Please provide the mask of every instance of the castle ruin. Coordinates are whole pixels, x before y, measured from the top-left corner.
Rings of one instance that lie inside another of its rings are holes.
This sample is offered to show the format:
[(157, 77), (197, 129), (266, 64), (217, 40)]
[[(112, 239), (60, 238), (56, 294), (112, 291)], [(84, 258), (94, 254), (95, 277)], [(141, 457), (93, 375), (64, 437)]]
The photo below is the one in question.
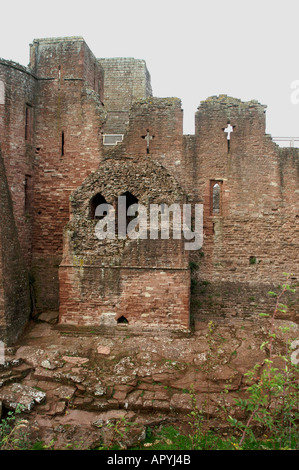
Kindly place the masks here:
[[(195, 135), (184, 135), (181, 102), (176, 98), (157, 98), (152, 95), (150, 76), (144, 61), (131, 58), (96, 59), (82, 37), (35, 39), (30, 47), (30, 63), (28, 68), (0, 58), (0, 339), (10, 344), (17, 340), (33, 312), (59, 311), (59, 325), (115, 327), (122, 318), (132, 327), (190, 329), (190, 318), (253, 318), (259, 312), (272, 308), (266, 293), (282, 281), (283, 272), (289, 272), (298, 278), (299, 250), (299, 155), (297, 148), (279, 148), (265, 131), (265, 107), (256, 101), (245, 102), (223, 95), (208, 98), (200, 104), (195, 116)], [(203, 245), (200, 250), (185, 251), (183, 239), (129, 239), (99, 240), (95, 234), (97, 204), (104, 202), (113, 206), (120, 195), (126, 195), (131, 204), (203, 204)], [(289, 318), (298, 322), (298, 297), (288, 311)]]

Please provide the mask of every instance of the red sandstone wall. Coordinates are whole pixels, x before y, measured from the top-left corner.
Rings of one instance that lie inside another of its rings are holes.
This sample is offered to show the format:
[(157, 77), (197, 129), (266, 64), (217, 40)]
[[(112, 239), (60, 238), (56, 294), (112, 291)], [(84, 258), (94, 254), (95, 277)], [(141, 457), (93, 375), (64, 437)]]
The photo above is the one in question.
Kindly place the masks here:
[[(200, 312), (204, 315), (245, 315), (271, 308), (273, 301), (269, 300), (267, 293), (273, 285), (284, 282), (283, 272), (292, 272), (298, 280), (299, 254), (298, 223), (299, 205), (298, 190), (299, 186), (298, 151), (281, 151), (265, 133), (265, 121), (264, 108), (256, 102), (244, 103), (224, 96), (203, 102), (196, 116), (197, 190), (204, 198), (204, 237), (203, 256), (197, 259), (200, 265), (197, 275), (197, 285), (194, 291), (193, 302), (195, 312)], [(220, 215), (211, 215), (211, 203), (210, 180), (222, 180), (222, 210)], [(235, 127), (231, 137), (231, 147), (228, 153), (226, 136), (223, 131), (229, 119)], [(291, 315), (298, 315), (298, 303), (290, 309)], [(250, 263), (250, 257), (256, 257), (256, 263)]]
[(23, 330), (28, 320), (30, 312), (30, 299), (28, 275), (20, 245), (18, 238), (17, 228), (14, 219), (13, 206), (7, 180), (5, 173), (5, 169), (0, 148), (0, 252), (0, 338), (8, 344), (12, 343), (16, 340)]
[[(23, 254), (25, 258), (28, 269), (31, 261), (31, 249), (32, 241), (31, 237), (32, 225), (32, 205), (31, 205), (33, 186), (33, 165), (34, 131), (34, 119), (36, 107), (35, 99), (35, 95), (37, 80), (26, 68), (12, 62), (0, 60), (0, 80), (3, 84), (4, 93), (0, 105), (0, 143), (10, 192), (13, 203), (14, 215)], [(31, 105), (31, 120), (28, 131), (27, 140), (25, 135), (26, 119), (26, 105)]]
[[(31, 306), (30, 301), (28, 272), (31, 261), (32, 237), (32, 221), (33, 211), (32, 204), (33, 182), (33, 156), (34, 134), (35, 95), (37, 80), (28, 69), (10, 61), (0, 60), (0, 150), (2, 147), (2, 156), (0, 156), (0, 183), (1, 187), (0, 196), (0, 338), (8, 343), (14, 342), (20, 334), (29, 318)], [(27, 114), (26, 108), (30, 109), (30, 115)]]
[[(83, 40), (74, 38), (74, 40), (35, 40), (31, 53), (31, 65), (40, 78), (37, 106), (36, 131), (35, 174), (33, 244), (33, 257), (32, 270), (34, 275), (37, 309), (58, 309), (58, 268), (62, 255), (62, 238), (63, 228), (69, 220), (69, 195), (99, 164), (101, 157), (101, 145), (100, 132), (105, 117), (100, 97), (93, 87), (97, 90), (97, 84), (101, 71), (90, 51)], [(64, 136), (64, 143), (62, 152), (62, 132)]]
[(75, 268), (62, 266), (60, 270), (60, 324), (113, 326), (119, 317), (125, 316), (130, 325), (136, 326), (182, 328), (189, 328), (189, 320), (190, 275), (188, 270), (179, 270), (151, 269), (143, 268), (139, 269), (87, 267)]

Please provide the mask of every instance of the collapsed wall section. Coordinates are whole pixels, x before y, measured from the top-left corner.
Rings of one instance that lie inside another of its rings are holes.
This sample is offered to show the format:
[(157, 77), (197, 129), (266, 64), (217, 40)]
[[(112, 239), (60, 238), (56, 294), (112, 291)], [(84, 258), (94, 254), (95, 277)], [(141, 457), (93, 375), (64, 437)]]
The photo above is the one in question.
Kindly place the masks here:
[(161, 165), (147, 160), (133, 159), (117, 161), (108, 160), (71, 195), (72, 218), (65, 228), (64, 247), (64, 254), (60, 269), (60, 324), (114, 326), (124, 317), (132, 327), (150, 327), (189, 328), (190, 273), (187, 253), (184, 249), (184, 240), (164, 239), (150, 239), (149, 230), (146, 238), (134, 239), (128, 235), (124, 238), (98, 239), (96, 235), (96, 227), (99, 221), (91, 216), (90, 205), (98, 194), (113, 207), (116, 203), (118, 196), (129, 192), (147, 211), (147, 223), (150, 219), (150, 203), (167, 204), (184, 202), (184, 193), (176, 182)]

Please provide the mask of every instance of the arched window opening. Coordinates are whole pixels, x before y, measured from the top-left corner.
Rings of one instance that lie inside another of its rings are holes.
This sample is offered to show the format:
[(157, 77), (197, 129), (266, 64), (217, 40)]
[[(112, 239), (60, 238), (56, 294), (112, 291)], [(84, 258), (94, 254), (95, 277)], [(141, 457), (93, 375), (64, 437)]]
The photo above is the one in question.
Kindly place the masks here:
[(126, 197), (126, 224), (128, 227), (129, 222), (135, 218), (135, 214), (134, 216), (129, 216), (127, 215), (128, 209), (131, 205), (136, 204), (138, 204), (138, 199), (133, 195), (129, 192), (127, 192), (122, 195)]
[(210, 203), (211, 211), (211, 215), (219, 215), (221, 214), (222, 196), (222, 181), (217, 181), (213, 180), (215, 181), (211, 181), (211, 199)]
[(107, 215), (107, 211), (100, 211), (100, 206), (103, 204), (107, 204), (106, 200), (102, 194), (99, 193), (93, 197), (90, 203), (90, 218), (93, 219), (101, 220), (102, 219)]
[[(122, 198), (121, 203), (117, 198), (116, 203), (116, 215), (115, 219), (116, 225), (116, 231), (120, 237), (126, 236), (128, 224), (138, 216), (138, 212), (132, 216), (128, 216), (128, 208), (134, 204), (138, 204), (138, 199), (131, 193), (127, 191), (119, 196)], [(119, 225), (119, 218), (123, 221), (121, 225)], [(124, 227), (122, 226), (125, 221), (126, 226)]]
[(213, 187), (213, 213), (215, 213), (219, 214), (220, 210), (220, 185), (216, 183)]

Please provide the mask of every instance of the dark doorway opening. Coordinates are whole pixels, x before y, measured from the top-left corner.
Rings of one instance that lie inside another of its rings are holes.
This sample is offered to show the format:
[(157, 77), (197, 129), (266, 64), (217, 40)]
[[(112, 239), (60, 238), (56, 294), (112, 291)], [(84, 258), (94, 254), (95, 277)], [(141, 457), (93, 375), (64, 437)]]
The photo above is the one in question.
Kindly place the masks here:
[(118, 318), (117, 321), (118, 324), (127, 324), (129, 323), (127, 319), (123, 316), (122, 316)]

